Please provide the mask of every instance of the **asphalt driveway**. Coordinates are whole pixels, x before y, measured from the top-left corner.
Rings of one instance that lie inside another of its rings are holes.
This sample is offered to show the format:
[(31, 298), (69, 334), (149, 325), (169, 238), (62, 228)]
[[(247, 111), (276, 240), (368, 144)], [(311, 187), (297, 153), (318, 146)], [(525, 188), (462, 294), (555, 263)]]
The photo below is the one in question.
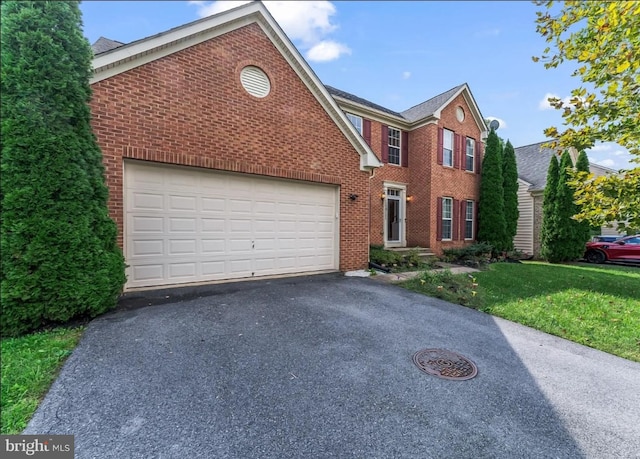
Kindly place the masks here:
[[(24, 433), (75, 434), (76, 458), (492, 458), (640, 458), (640, 365), (459, 306), (436, 300), (370, 279), (323, 275), (317, 276), (228, 284), (188, 290), (130, 295), (120, 310), (93, 321)], [(444, 348), (463, 354), (478, 365), (479, 375), (467, 381), (444, 380), (420, 372), (412, 362), (413, 353), (424, 348)]]

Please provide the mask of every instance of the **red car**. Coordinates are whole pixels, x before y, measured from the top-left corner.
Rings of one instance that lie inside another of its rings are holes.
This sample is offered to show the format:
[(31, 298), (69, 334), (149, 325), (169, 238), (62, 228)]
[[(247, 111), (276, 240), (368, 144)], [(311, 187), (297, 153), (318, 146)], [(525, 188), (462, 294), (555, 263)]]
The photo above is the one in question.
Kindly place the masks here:
[(640, 234), (620, 238), (612, 242), (588, 242), (586, 245), (585, 259), (589, 262), (594, 263), (602, 263), (606, 261), (610, 261), (634, 263), (640, 263)]

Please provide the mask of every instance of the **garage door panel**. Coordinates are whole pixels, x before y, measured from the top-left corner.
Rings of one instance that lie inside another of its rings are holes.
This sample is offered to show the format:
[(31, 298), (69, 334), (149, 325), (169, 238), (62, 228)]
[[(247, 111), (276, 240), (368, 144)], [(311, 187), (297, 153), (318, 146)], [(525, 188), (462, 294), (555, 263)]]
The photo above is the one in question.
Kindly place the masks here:
[(197, 255), (197, 241), (194, 239), (178, 240), (180, 239), (172, 239), (168, 241), (168, 255)]
[(189, 262), (187, 263), (171, 263), (168, 265), (169, 269), (169, 273), (168, 274), (169, 278), (174, 280), (178, 278), (191, 278), (197, 275), (197, 267), (195, 262)]
[(168, 211), (186, 211), (197, 212), (197, 198), (194, 196), (174, 195), (170, 195), (168, 201)]
[(128, 161), (125, 165), (126, 232), (125, 251), (128, 265), (128, 288), (166, 285), (213, 280), (233, 279), (265, 275), (337, 269), (337, 187), (189, 168)]
[(154, 240), (137, 239), (133, 242), (132, 251), (132, 257), (157, 256), (162, 256), (164, 253), (164, 239)]
[(150, 193), (139, 193), (133, 193), (133, 209), (146, 210), (164, 210), (164, 196), (160, 194)]
[(164, 217), (138, 216), (132, 216), (128, 221), (128, 225), (130, 226), (132, 232), (137, 234), (150, 233), (164, 233)]

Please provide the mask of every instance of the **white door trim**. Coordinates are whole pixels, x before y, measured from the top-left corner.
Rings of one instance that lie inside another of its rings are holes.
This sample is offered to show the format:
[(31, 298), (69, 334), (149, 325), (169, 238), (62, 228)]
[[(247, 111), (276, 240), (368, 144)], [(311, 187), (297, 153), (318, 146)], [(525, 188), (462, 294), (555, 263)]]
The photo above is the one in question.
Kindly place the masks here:
[[(383, 223), (384, 243), (384, 247), (406, 247), (406, 191), (407, 185), (404, 183), (385, 181), (383, 184), (383, 192), (384, 196), (383, 205)], [(388, 205), (389, 197), (388, 190), (396, 190), (400, 192), (398, 196), (400, 215), (400, 237), (398, 241), (389, 241), (388, 228)]]

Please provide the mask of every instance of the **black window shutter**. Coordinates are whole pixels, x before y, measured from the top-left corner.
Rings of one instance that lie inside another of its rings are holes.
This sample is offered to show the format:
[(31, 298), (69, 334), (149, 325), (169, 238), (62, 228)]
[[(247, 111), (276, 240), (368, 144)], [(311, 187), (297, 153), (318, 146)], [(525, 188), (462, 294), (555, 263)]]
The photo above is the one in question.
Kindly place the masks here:
[(401, 165), (404, 167), (408, 167), (408, 132), (404, 131), (402, 131), (401, 144)]
[(441, 165), (443, 164), (443, 128), (438, 128), (437, 137), (437, 162), (440, 166)]
[(456, 168), (460, 168), (461, 138), (462, 136), (458, 134), (454, 134), (453, 158), (453, 167)]
[(481, 173), (482, 155), (482, 143), (478, 141), (477, 143), (476, 141), (475, 156), (475, 163), (476, 173), (479, 174)]
[(382, 131), (381, 138), (381, 158), (383, 163), (388, 163), (388, 145), (389, 141), (388, 136), (388, 126), (384, 125), (383, 124), (381, 131)]
[(438, 196), (437, 201), (437, 226), (436, 235), (437, 235), (436, 239), (439, 241), (443, 240), (442, 239), (442, 198)]
[(363, 119), (363, 136), (366, 142), (370, 147), (371, 145), (371, 120), (365, 119)]

